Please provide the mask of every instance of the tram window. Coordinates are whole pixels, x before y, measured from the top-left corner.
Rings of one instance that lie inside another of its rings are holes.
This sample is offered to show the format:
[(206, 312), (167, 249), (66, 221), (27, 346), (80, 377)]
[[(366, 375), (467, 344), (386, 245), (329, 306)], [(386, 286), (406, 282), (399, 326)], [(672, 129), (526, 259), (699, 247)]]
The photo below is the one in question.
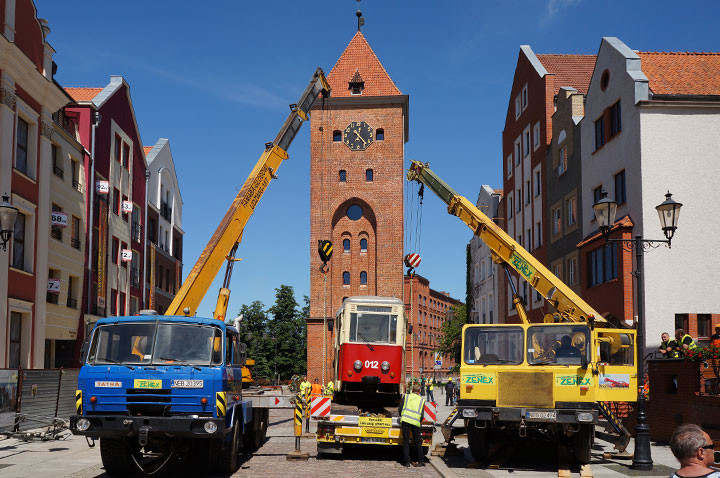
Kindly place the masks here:
[(396, 316), (392, 316), (394, 320), (395, 326), (391, 328), (391, 317), (389, 314), (369, 313), (351, 313), (349, 340), (353, 342), (378, 343), (386, 343), (394, 341), (391, 337), (396, 335)]
[(397, 317), (398, 316), (395, 315), (391, 316), (390, 327), (390, 343), (394, 343), (396, 342), (397, 332)]

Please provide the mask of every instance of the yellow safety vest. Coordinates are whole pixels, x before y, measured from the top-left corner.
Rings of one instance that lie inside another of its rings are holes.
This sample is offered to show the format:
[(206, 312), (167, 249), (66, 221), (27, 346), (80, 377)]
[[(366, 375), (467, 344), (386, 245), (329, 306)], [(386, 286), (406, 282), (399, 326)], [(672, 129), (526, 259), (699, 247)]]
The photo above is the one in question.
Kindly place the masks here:
[(299, 388), (300, 392), (300, 395), (305, 395), (311, 386), (310, 382), (306, 381), (302, 381)]
[(403, 405), (401, 417), (400, 421), (419, 427), (421, 424), (421, 418), (425, 403), (425, 400), (419, 395), (411, 393), (405, 395)]
[(698, 347), (696, 343), (689, 334), (685, 334), (681, 339), (680, 342), (680, 346), (681, 348), (684, 341), (687, 337), (691, 338), (691, 344), (688, 346), (689, 350), (694, 350)]
[(332, 395), (334, 392), (334, 385), (332, 381), (329, 381), (326, 387), (326, 390), (329, 395)]
[[(679, 354), (677, 350), (671, 350), (667, 352), (667, 357), (670, 358), (678, 358)], [(666, 342), (661, 342), (661, 348), (665, 349), (669, 346), (670, 342), (677, 342), (674, 340), (670, 340)], [(674, 345), (677, 346), (677, 343)]]
[(433, 391), (434, 387), (434, 383), (431, 382), (428, 386), (430, 391)]

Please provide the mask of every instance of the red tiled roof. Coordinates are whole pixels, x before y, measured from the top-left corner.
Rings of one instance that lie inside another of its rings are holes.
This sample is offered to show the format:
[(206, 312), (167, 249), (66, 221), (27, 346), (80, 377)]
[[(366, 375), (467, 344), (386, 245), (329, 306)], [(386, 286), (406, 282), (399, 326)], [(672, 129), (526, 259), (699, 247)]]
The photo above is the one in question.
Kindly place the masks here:
[(649, 80), (649, 88), (653, 94), (672, 95), (720, 95), (720, 53), (690, 52), (637, 52), (641, 59), (642, 70)]
[(352, 96), (348, 88), (349, 84), (357, 70), (365, 84), (362, 96), (375, 96), (398, 95), (402, 94), (392, 80), (363, 35), (358, 31), (348, 45), (327, 77), (332, 89), (332, 97), (348, 97)]
[(147, 155), (153, 147), (154, 146), (143, 146), (143, 150), (146, 157)]
[[(628, 228), (632, 229), (635, 225), (629, 215), (626, 215), (621, 218), (617, 220), (614, 225), (610, 228), (610, 232), (612, 232), (622, 228)], [(586, 245), (602, 237), (602, 233), (598, 230), (587, 237), (577, 244), (576, 248), (581, 248)]]
[(65, 90), (76, 102), (88, 102), (93, 100), (93, 98), (104, 88), (96, 88), (74, 87), (66, 87)]
[(546, 70), (555, 76), (554, 83), (554, 94), (558, 93), (561, 87), (573, 87), (583, 94), (587, 94), (590, 81), (594, 68), (596, 59), (596, 55), (543, 54), (538, 54), (537, 57)]

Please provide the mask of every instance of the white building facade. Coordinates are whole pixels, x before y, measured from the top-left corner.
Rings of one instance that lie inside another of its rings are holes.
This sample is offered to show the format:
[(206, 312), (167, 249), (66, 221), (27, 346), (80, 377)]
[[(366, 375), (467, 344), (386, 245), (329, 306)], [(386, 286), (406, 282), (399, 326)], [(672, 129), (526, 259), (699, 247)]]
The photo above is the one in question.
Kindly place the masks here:
[[(499, 266), (492, 261), (491, 250), (479, 237), (473, 236), (469, 244), (471, 260), (471, 266), (472, 298), (473, 302), (470, 317), (471, 323), (498, 323), (498, 274)], [(487, 185), (482, 185), (475, 205), (485, 214), (492, 219), (498, 218), (498, 210), (502, 196), (502, 190), (496, 190)]]

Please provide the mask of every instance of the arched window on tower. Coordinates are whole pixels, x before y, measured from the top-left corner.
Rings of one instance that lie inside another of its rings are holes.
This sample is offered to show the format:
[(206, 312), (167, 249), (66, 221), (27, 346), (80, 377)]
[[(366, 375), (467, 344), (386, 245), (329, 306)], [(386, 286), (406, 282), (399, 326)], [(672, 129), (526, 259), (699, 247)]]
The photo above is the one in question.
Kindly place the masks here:
[(342, 182), (346, 182), (346, 170), (339, 170), (339, 181)]
[(363, 285), (367, 285), (367, 272), (363, 271), (360, 274), (360, 284)]
[(360, 252), (367, 252), (367, 250), (368, 242), (366, 238), (361, 238), (360, 243)]
[(333, 133), (333, 141), (336, 142), (340, 142), (342, 139), (342, 134), (340, 130), (334, 130)]
[(373, 182), (374, 178), (374, 174), (373, 169), (366, 169), (366, 182)]
[(383, 141), (384, 139), (384, 129), (382, 128), (378, 128), (377, 130), (376, 128), (375, 139), (378, 141)]
[(344, 239), (343, 240), (343, 252), (349, 253), (350, 251), (350, 239), (346, 239), (348, 238)]
[(344, 271), (343, 274), (343, 285), (350, 285), (350, 274), (348, 271)]

